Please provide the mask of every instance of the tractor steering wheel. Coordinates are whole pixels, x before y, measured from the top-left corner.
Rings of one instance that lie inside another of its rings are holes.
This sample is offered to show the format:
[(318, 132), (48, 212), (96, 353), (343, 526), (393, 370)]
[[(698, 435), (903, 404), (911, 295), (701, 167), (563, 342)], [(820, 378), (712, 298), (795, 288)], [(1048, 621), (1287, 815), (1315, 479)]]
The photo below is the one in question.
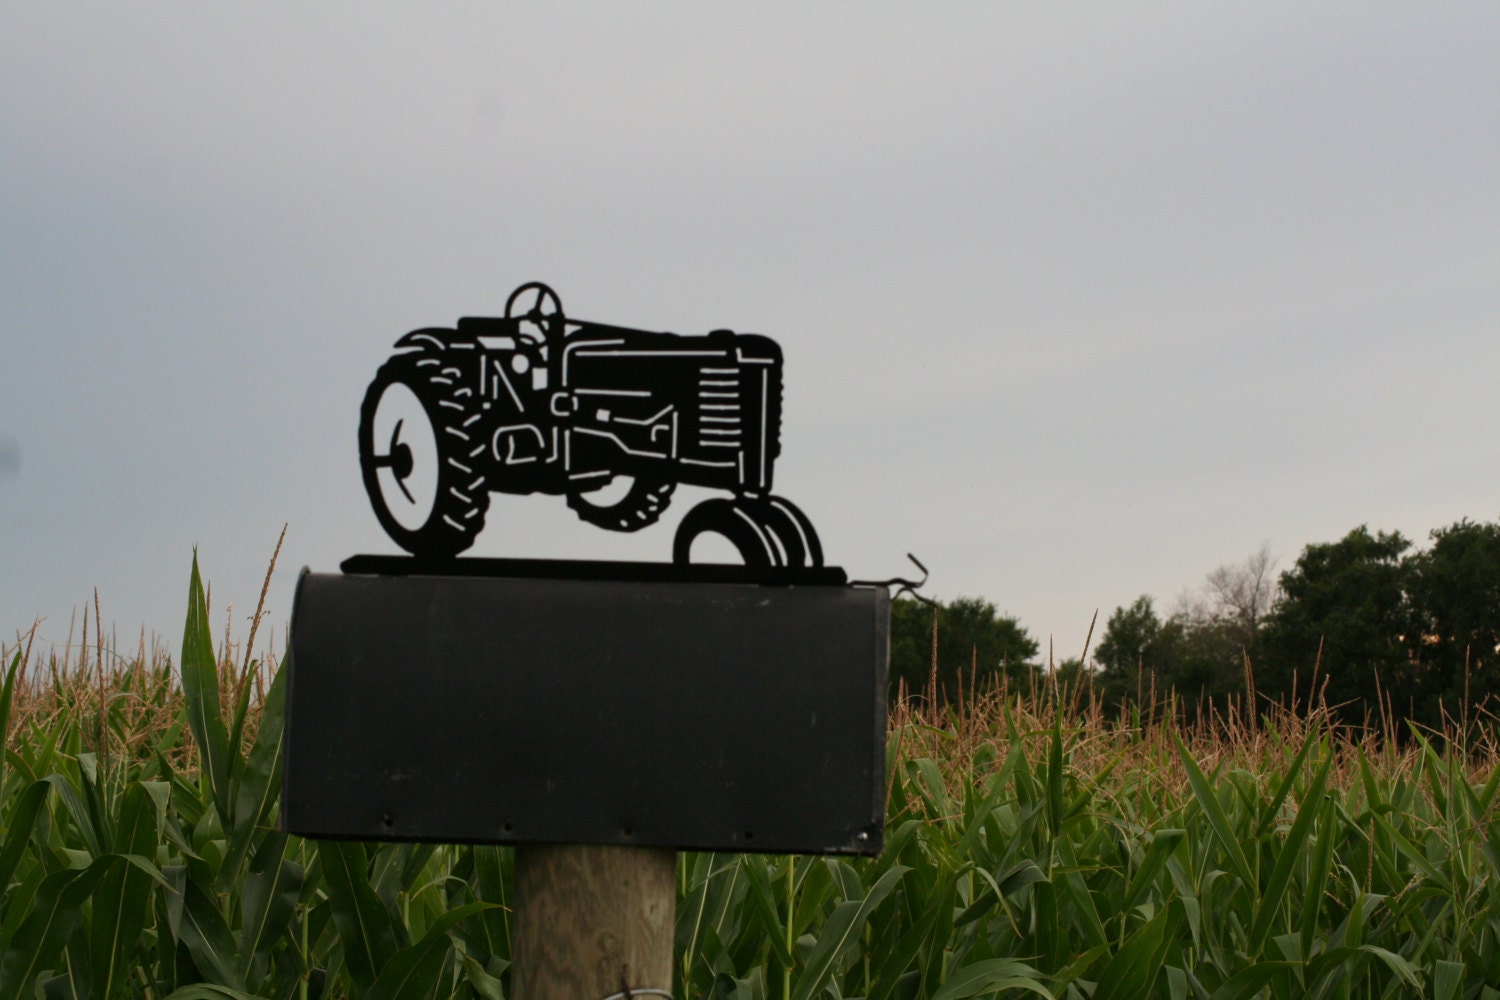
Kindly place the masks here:
[[(547, 285), (540, 282), (529, 282), (518, 287), (507, 300), (504, 318), (525, 320), (534, 324), (545, 333), (562, 333), (565, 318), (559, 296)], [(523, 307), (522, 303), (529, 299), (530, 305)]]

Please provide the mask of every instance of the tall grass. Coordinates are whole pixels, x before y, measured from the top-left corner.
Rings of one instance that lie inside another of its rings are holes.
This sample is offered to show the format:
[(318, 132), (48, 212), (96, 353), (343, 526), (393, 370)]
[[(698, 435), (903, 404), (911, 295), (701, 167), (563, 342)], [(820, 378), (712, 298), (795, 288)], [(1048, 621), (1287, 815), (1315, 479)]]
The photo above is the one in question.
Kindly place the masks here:
[[(1500, 1000), (1500, 836), (1495, 745), (1469, 730), (1441, 744), (1337, 727), (1323, 709), (1197, 715), (1165, 693), (1125, 713), (1046, 683), (1025, 691), (971, 690), (947, 707), (900, 698), (890, 711), (888, 847), (878, 860), (694, 853), (680, 855), (676, 993), (682, 997), (795, 1000), (829, 997), (937, 999), (1033, 995), (1058, 998), (1423, 997)], [(508, 984), (512, 852), (498, 847), (304, 842), (276, 830), (284, 672), (215, 630), (195, 561), (180, 653), (142, 639), (130, 653), (98, 638), (46, 656), (22, 643), (5, 651), (0, 720), (7, 734), (0, 788), (0, 997), (504, 997)]]

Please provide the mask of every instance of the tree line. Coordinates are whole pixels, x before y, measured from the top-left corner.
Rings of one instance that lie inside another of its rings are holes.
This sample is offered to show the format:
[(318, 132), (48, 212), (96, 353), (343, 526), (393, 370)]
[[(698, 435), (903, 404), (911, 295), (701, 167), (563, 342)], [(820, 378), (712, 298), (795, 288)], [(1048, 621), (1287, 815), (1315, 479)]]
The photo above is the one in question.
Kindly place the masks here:
[(1268, 545), (1238, 564), (1218, 568), (1164, 612), (1148, 594), (1112, 611), (1086, 662), (1074, 659), (1055, 664), (1038, 661), (1039, 645), (1017, 621), (978, 597), (926, 604), (903, 598), (892, 605), (891, 683), (918, 697), (951, 700), (962, 691), (1045, 681), (1086, 686), (1108, 705), (1125, 705), (1174, 691), (1182, 704), (1207, 709), (1274, 701), (1290, 707), (1326, 706), (1340, 722), (1403, 726), (1407, 721), (1431, 729), (1489, 714), (1500, 692), (1500, 524), (1462, 520), (1431, 532), (1429, 546), (1418, 549), (1403, 535), (1357, 527), (1335, 542), (1308, 544), (1290, 568), (1278, 574)]

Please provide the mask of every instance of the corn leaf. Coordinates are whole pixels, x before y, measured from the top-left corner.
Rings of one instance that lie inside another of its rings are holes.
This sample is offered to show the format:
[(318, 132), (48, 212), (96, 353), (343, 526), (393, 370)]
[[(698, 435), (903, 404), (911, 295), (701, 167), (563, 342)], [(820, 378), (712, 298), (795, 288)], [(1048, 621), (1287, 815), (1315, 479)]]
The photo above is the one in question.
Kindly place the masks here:
[(334, 923), (337, 927), (346, 966), (356, 986), (362, 991), (370, 989), (383, 965), (398, 949), (397, 935), (390, 915), (372, 887), (367, 871), (367, 857), (364, 845), (356, 842), (322, 841), (317, 845)]
[(187, 719), (201, 756), (203, 773), (210, 792), (210, 797), (225, 818), (230, 816), (229, 785), (230, 766), (228, 740), (221, 712), (218, 671), (204, 593), (195, 550), (193, 558), (189, 591), (189, 605), (184, 630), (180, 668)]
[(220, 870), (219, 885), (225, 889), (238, 877), (253, 838), (263, 831), (280, 791), (280, 771), (283, 742), (283, 723), (286, 679), (289, 675), (288, 663), (284, 663), (267, 692), (254, 745), (237, 775), (233, 816), (233, 829), (230, 833), (229, 848)]
[(267, 1000), (265, 998), (222, 986), (210, 984), (195, 984), (180, 988), (167, 995), (163, 1000)]
[(833, 974), (839, 961), (851, 952), (856, 945), (871, 913), (910, 869), (900, 864), (887, 870), (871, 887), (869, 893), (861, 900), (846, 901), (837, 906), (825, 925), (794, 984), (792, 1000), (807, 1000), (820, 992)]
[(1054, 996), (1042, 983), (1040, 973), (1024, 963), (1009, 959), (989, 959), (966, 966), (953, 973), (943, 987), (933, 994), (932, 1000), (967, 1000), (974, 997), (995, 995), (1003, 991), (1014, 990), (1033, 993), (1050, 999)]
[(1320, 812), (1321, 799), (1333, 764), (1333, 757), (1329, 756), (1322, 764), (1309, 787), (1295, 819), (1279, 851), (1275, 865), (1261, 892), (1249, 938), (1248, 951), (1250, 956), (1259, 957), (1262, 953), (1273, 922), (1282, 909), (1295, 869), (1304, 858), (1305, 847)]
[(1094, 994), (1094, 1000), (1110, 1000), (1149, 996), (1161, 969), (1165, 955), (1165, 945), (1176, 928), (1177, 920), (1172, 910), (1168, 909), (1160, 912), (1151, 920), (1136, 929), (1101, 971), (1098, 987)]
[(1194, 797), (1228, 858), (1235, 874), (1247, 888), (1253, 891), (1256, 881), (1248, 860), (1243, 851), (1240, 841), (1210, 783), (1178, 736), (1174, 732), (1173, 736)]
[(392, 955), (385, 963), (371, 989), (365, 995), (365, 1000), (421, 1000), (432, 995), (438, 983), (451, 947), (447, 935), (459, 922), (492, 906), (481, 902), (457, 908), (444, 915), (419, 942)]
[[(103, 877), (94, 898), (90, 933), (89, 956), (94, 996), (104, 998), (116, 996), (125, 990), (134, 964), (132, 958), (150, 912), (153, 890), (151, 873), (136, 864), (127, 862), (113, 866)], [(143, 858), (155, 855), (158, 838), (155, 807), (146, 789), (138, 783), (132, 783), (123, 797), (115, 840), (116, 847), (125, 854)]]
[(47, 781), (34, 781), (21, 793), (12, 809), (3, 844), (0, 848), (0, 891), (8, 885), (30, 842), (48, 793), (53, 785)]
[(240, 903), (241, 915), (239, 949), (241, 978), (249, 984), (259, 980), (270, 963), (270, 951), (277, 941), (291, 930), (296, 906), (303, 888), (305, 872), (302, 866), (285, 858), (286, 834), (274, 833), (265, 837), (244, 877)]
[(239, 961), (234, 939), (228, 924), (213, 900), (195, 881), (183, 880), (182, 903), (174, 933), (185, 946), (200, 974), (208, 981), (242, 991), (246, 988), (239, 971)]
[(112, 868), (122, 863), (118, 857), (98, 858), (85, 869), (66, 869), (49, 874), (42, 879), (32, 899), (29, 911), (0, 956), (0, 997), (30, 995), (31, 985), (43, 970), (54, 968), (59, 955), (80, 919), (82, 906), (103, 876)]
[[(9, 746), (10, 721), (16, 678), (21, 662), (21, 651), (18, 647), (13, 654), (6, 669), (3, 687), (0, 687), (0, 740)], [(0, 785), (5, 780), (4, 767), (8, 754), (0, 755)]]
[(1211, 995), (1211, 1000), (1245, 1000), (1256, 995), (1274, 979), (1287, 974), (1297, 968), (1295, 963), (1279, 961), (1266, 961), (1244, 967), (1231, 976), (1217, 989)]

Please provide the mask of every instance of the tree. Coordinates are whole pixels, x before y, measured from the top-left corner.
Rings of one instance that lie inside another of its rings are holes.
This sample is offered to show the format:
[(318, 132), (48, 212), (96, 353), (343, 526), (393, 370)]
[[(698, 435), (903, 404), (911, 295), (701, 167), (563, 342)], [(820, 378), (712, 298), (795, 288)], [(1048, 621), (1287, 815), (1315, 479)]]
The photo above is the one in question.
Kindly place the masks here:
[(1189, 703), (1222, 700), (1229, 694), (1243, 689), (1242, 652), (1232, 626), (1210, 614), (1183, 609), (1163, 622), (1156, 614), (1150, 596), (1142, 595), (1130, 606), (1117, 608), (1110, 618), (1094, 657), (1100, 667), (1099, 684), (1107, 704), (1174, 691)]
[(966, 691), (989, 688), (1003, 676), (1016, 683), (1029, 678), (1039, 646), (1015, 618), (999, 614), (994, 604), (979, 598), (961, 597), (935, 608), (914, 600), (900, 598), (891, 604), (891, 631), (890, 685), (893, 694), (903, 679), (910, 694), (923, 695), (929, 687), (932, 669), (932, 619), (936, 613), (938, 638), (937, 663), (938, 696), (942, 700), (955, 698), (960, 688)]
[(1500, 586), (1500, 524), (1476, 524), (1465, 519), (1431, 533), (1432, 548), (1407, 558), (1411, 613), (1406, 642), (1411, 659), (1415, 662), (1417, 718), (1432, 727), (1464, 714), (1466, 706), (1473, 707), (1500, 694)]
[(920, 601), (903, 597), (891, 602), (889, 685), (892, 699), (896, 696), (900, 683), (904, 680), (907, 691), (919, 695), (928, 685), (932, 655), (932, 628), (937, 609)]
[(1243, 650), (1247, 652), (1255, 646), (1262, 620), (1275, 603), (1279, 595), (1279, 587), (1274, 572), (1276, 562), (1268, 541), (1264, 543), (1241, 564), (1221, 566), (1206, 576), (1205, 590), (1209, 598), (1209, 616), (1228, 628)]
[(1094, 655), (1100, 668), (1099, 685), (1106, 703), (1114, 704), (1152, 687), (1155, 678), (1164, 666), (1161, 644), (1162, 623), (1154, 611), (1152, 597), (1142, 594), (1130, 607), (1117, 607), (1109, 618)]
[(1372, 533), (1362, 525), (1337, 542), (1309, 545), (1280, 580), (1283, 597), (1267, 617), (1262, 638), (1263, 652), (1256, 667), (1259, 692), (1286, 700), (1294, 695), (1305, 705), (1326, 680), (1326, 699), (1347, 721), (1358, 722), (1378, 715), (1377, 691), (1385, 692), (1398, 712), (1404, 711), (1413, 692), (1411, 668), (1403, 638), (1410, 620), (1405, 590), (1409, 570), (1401, 558), (1411, 544), (1398, 533)]
[(1175, 646), (1170, 667), (1165, 671), (1173, 688), (1190, 702), (1213, 702), (1220, 711), (1229, 711), (1231, 696), (1246, 695), (1247, 662), (1258, 658), (1263, 622), (1281, 592), (1274, 574), (1276, 560), (1268, 542), (1264, 543), (1241, 563), (1222, 565), (1206, 575), (1197, 592), (1185, 595), (1168, 623), (1174, 630), (1170, 636)]

